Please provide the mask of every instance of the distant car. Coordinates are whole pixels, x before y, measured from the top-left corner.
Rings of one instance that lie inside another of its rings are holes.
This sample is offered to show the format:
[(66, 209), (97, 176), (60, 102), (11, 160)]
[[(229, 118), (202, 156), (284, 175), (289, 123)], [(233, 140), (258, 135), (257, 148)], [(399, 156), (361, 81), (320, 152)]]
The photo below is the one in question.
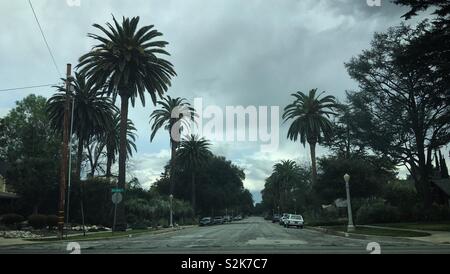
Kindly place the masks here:
[(224, 218), (223, 218), (225, 223), (228, 223), (232, 222), (232, 217), (230, 216), (224, 216)]
[(244, 219), (243, 218), (241, 215), (239, 215), (234, 218), (236, 221), (240, 221)]
[(300, 229), (303, 229), (304, 227), (304, 220), (302, 216), (301, 215), (297, 215), (291, 214), (285, 219), (284, 224), (285, 222), (285, 227), (288, 228), (292, 226), (294, 226)]
[(289, 215), (288, 213), (284, 213), (281, 217), (279, 223), (282, 227), (283, 226), (285, 225), (285, 220), (287, 219)]
[(272, 223), (276, 223), (280, 221), (280, 215), (278, 214), (274, 214), (272, 219)]
[(214, 218), (213, 222), (214, 224), (218, 224), (220, 225), (224, 223), (224, 221), (223, 217), (218, 216)]
[(213, 224), (213, 221), (211, 217), (204, 217), (206, 218), (202, 218), (199, 223), (200, 226), (209, 226)]

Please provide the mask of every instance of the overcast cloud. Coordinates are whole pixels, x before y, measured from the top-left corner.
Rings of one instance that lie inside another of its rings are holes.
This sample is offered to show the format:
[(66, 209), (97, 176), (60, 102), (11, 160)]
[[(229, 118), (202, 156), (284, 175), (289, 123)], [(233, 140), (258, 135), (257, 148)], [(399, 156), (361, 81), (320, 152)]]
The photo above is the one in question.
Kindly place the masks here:
[[(406, 11), (384, 0), (381, 7), (369, 7), (364, 0), (165, 0), (81, 0), (81, 7), (69, 7), (64, 0), (33, 0), (35, 8), (59, 66), (60, 72), (64, 72), (66, 63), (77, 64), (77, 58), (91, 48), (93, 42), (85, 35), (95, 30), (90, 26), (94, 23), (103, 24), (111, 20), (111, 14), (118, 16), (141, 16), (141, 24), (154, 24), (158, 30), (164, 33), (164, 39), (170, 43), (168, 50), (178, 75), (174, 80), (169, 95), (185, 97), (192, 101), (195, 97), (202, 97), (205, 105), (213, 104), (218, 106), (233, 105), (278, 106), (282, 109), (290, 100), (290, 94), (297, 91), (307, 91), (313, 88), (324, 90), (342, 100), (346, 90), (357, 89), (356, 83), (349, 78), (344, 67), (344, 62), (368, 47), (374, 32), (402, 23), (401, 15)], [(56, 72), (39, 32), (31, 10), (26, 0), (0, 0), (0, 89), (33, 85), (57, 83), (59, 76)], [(245, 186), (251, 190), (256, 201), (260, 200), (260, 191), (275, 162), (284, 159), (293, 159), (308, 164), (309, 153), (302, 145), (286, 141), (286, 129), (284, 125), (280, 132), (281, 148), (275, 153), (260, 153), (258, 143), (214, 143), (213, 151), (227, 157), (247, 170)], [(148, 105), (144, 108), (139, 105), (129, 112), (138, 129), (138, 152), (132, 162), (131, 175), (137, 176), (144, 185), (150, 186), (160, 174), (170, 156), (168, 133), (162, 131), (150, 145), (148, 118), (155, 107)], [(0, 93), (0, 116), (4, 116), (14, 106), (14, 102), (32, 93), (49, 97), (55, 91), (51, 88)], [(319, 149), (319, 155), (325, 153), (324, 149)]]

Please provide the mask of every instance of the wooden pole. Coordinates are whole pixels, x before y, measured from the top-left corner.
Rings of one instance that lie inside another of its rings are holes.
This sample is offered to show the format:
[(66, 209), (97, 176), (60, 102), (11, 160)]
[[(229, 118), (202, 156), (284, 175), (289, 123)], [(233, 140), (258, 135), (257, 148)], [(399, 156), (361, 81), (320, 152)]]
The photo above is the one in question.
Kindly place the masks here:
[(67, 177), (67, 170), (68, 158), (69, 146), (68, 148), (69, 140), (69, 120), (70, 98), (70, 81), (72, 68), (71, 64), (67, 64), (66, 91), (66, 96), (64, 112), (63, 129), (63, 142), (61, 150), (61, 161), (60, 187), (58, 223), (59, 235), (61, 239), (63, 239), (64, 233), (64, 224), (65, 202), (65, 196)]

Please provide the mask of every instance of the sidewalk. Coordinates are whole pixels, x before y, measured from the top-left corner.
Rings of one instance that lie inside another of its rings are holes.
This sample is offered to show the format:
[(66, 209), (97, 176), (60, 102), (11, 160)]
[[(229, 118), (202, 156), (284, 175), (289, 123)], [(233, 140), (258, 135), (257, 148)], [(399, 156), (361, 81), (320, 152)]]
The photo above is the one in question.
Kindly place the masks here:
[[(57, 240), (57, 236), (48, 236), (46, 237), (42, 237), (37, 240), (35, 239), (18, 239), (20, 238), (12, 239), (0, 238), (0, 248), (5, 246), (22, 245), (27, 245), (47, 243), (45, 240)], [(125, 235), (121, 235), (106, 237), (103, 236), (95, 237), (96, 234), (104, 236), (105, 232), (90, 232), (86, 234), (90, 238), (85, 239), (88, 241), (105, 240), (111, 240), (121, 238), (126, 238), (130, 236), (128, 235), (133, 235), (133, 231), (131, 230)], [(144, 232), (140, 231), (134, 236), (139, 236), (143, 234), (151, 234), (156, 235), (174, 232), (193, 227), (195, 226), (190, 225), (192, 226), (186, 225), (188, 226), (182, 226), (174, 228), (167, 228), (155, 230), (151, 230)], [(83, 233), (78, 233), (76, 234), (71, 234), (68, 238), (64, 238), (63, 241), (70, 241), (74, 237), (83, 236)], [(78, 241), (84, 241), (84, 239), (78, 239)]]
[(25, 239), (10, 239), (0, 238), (0, 248), (4, 246), (21, 245), (26, 245), (33, 244), (33, 242), (24, 240)]
[(450, 232), (446, 231), (440, 231), (420, 230), (399, 228), (397, 228), (385, 226), (371, 226), (367, 225), (363, 226), (360, 227), (364, 227), (378, 229), (386, 229), (404, 231), (420, 232), (424, 232), (432, 235), (428, 236), (422, 237), (407, 237), (405, 238), (410, 239), (422, 241), (430, 243), (439, 244), (450, 244)]

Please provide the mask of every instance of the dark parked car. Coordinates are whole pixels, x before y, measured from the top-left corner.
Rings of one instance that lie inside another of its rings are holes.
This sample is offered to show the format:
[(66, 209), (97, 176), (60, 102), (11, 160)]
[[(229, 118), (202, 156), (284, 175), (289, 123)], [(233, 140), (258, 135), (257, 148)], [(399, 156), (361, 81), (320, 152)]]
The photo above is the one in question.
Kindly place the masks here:
[(276, 223), (280, 221), (280, 215), (278, 214), (274, 214), (272, 219), (272, 223)]
[(202, 218), (200, 221), (199, 225), (202, 226), (208, 226), (213, 225), (213, 221), (211, 217), (204, 217), (206, 218)]

